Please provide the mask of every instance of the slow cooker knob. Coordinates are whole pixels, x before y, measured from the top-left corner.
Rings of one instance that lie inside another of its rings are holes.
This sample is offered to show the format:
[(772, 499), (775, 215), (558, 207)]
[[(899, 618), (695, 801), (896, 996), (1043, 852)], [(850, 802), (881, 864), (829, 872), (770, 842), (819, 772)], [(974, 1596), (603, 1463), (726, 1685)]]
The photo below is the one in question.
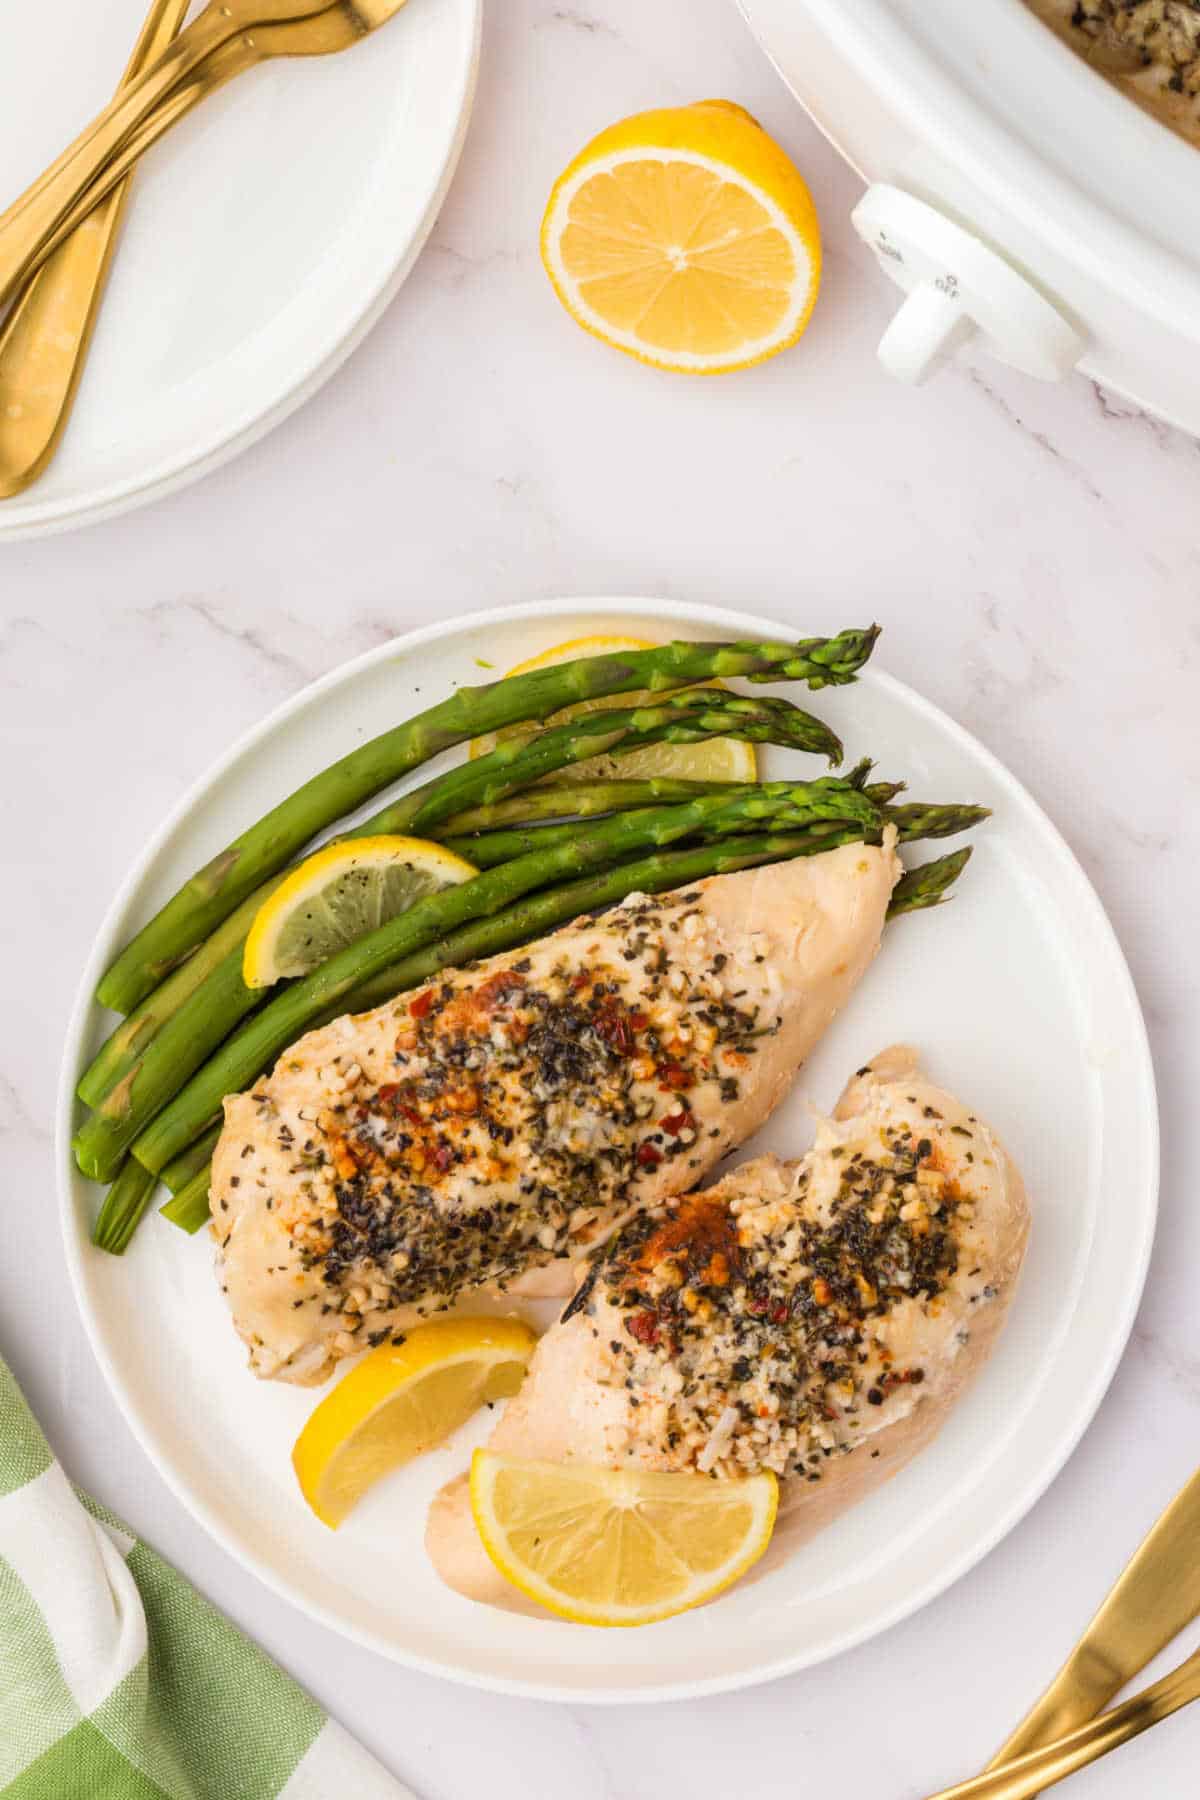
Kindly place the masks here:
[(1043, 380), (1058, 380), (1072, 370), (1085, 349), (1085, 340), (1058, 308), (1000, 254), (935, 207), (889, 184), (877, 183), (868, 188), (851, 217), (856, 230), (874, 252), (881, 267), (908, 295), (879, 344), (879, 358), (892, 374), (909, 383), (921, 383), (976, 334), (1002, 361)]

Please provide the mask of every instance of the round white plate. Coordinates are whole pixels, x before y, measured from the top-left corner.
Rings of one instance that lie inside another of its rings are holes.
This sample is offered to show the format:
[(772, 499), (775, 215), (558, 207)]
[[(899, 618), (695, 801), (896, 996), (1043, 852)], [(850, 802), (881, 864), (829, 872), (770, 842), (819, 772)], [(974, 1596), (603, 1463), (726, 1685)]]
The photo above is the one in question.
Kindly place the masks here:
[[(1060, 1469), (1106, 1390), (1132, 1323), (1150, 1250), (1156, 1207), (1157, 1143), (1154, 1080), (1137, 998), (1110, 926), (1078, 863), (1031, 797), (977, 742), (920, 697), (872, 667), (857, 684), (814, 697), (855, 755), (870, 751), (918, 797), (980, 801), (995, 808), (952, 905), (891, 924), (880, 957), (756, 1145), (796, 1155), (812, 1138), (808, 1100), (829, 1106), (849, 1072), (897, 1038), (920, 1045), (934, 1074), (957, 1089), (1001, 1130), (1026, 1175), (1036, 1217), (1032, 1248), (1008, 1327), (994, 1359), (925, 1457), (772, 1575), (700, 1611), (638, 1631), (604, 1632), (490, 1611), (443, 1589), (422, 1554), (424, 1508), (437, 1487), (462, 1468), (488, 1420), (377, 1488), (336, 1536), (309, 1515), (294, 1484), (288, 1455), (314, 1394), (252, 1380), (214, 1280), (208, 1246), (151, 1217), (121, 1260), (88, 1247), (98, 1191), (73, 1172), (74, 1081), (104, 1029), (88, 996), (113, 951), (190, 872), (271, 803), (354, 744), (481, 675), (476, 658), (502, 669), (554, 642), (614, 630), (646, 637), (791, 638), (835, 623), (804, 616), (783, 624), (707, 607), (636, 598), (509, 607), (407, 635), (319, 681), (250, 733), (186, 799), (139, 861), (98, 935), (68, 1036), (57, 1128), (66, 1250), (93, 1345), (124, 1413), (160, 1472), (210, 1533), (248, 1568), (312, 1616), (401, 1662), (494, 1689), (578, 1701), (657, 1699), (730, 1689), (814, 1664), (882, 1630), (941, 1592), (1013, 1527)], [(770, 751), (769, 775), (807, 765), (795, 752)]]
[[(192, 481), (248, 446), (318, 389), (374, 324), (411, 267), (437, 215), (465, 136), (477, 67), (482, 0), (411, 0), (399, 15), (362, 44), (333, 57), (279, 60), (248, 73), (206, 102), (147, 156), (138, 174), (74, 417), (49, 472), (24, 495), (0, 502), (0, 538), (38, 535), (115, 514)], [(0, 57), (0, 211), (110, 98), (146, 11), (147, 0), (58, 0), (54, 7), (12, 8)]]

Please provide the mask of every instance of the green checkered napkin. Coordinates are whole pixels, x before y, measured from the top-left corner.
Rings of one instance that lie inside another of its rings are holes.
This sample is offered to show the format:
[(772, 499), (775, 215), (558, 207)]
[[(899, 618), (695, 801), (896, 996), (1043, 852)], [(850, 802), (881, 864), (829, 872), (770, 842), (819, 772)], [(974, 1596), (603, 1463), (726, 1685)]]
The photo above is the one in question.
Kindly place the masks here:
[(276, 1666), (105, 1509), (73, 1489), (51, 1452), (12, 1375), (0, 1360), (0, 1794), (7, 1800), (404, 1800), (412, 1797)]

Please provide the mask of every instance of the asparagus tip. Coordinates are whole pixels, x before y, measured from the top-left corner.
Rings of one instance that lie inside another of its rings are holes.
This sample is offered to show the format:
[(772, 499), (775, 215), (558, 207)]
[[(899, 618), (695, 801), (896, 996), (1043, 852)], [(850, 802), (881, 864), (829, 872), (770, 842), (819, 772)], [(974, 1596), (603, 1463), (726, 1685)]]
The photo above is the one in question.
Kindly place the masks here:
[(966, 846), (958, 851), (907, 871), (895, 885), (888, 911), (889, 920), (904, 914), (939, 906), (949, 897), (949, 890), (961, 874), (972, 854), (972, 846)]

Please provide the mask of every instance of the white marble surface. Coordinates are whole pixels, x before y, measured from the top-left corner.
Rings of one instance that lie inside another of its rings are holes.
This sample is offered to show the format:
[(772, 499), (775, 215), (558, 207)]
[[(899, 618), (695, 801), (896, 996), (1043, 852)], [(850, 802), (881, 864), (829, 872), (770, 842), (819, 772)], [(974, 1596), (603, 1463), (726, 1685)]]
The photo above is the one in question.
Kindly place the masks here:
[[(952, 369), (921, 395), (891, 385), (872, 360), (890, 300), (845, 221), (857, 184), (789, 101), (727, 0), (502, 1), (489, 17), (478, 111), (461, 170), (429, 249), (380, 328), (328, 389), (252, 452), (186, 494), (84, 534), (0, 550), (0, 649), (7, 884), (0, 1115), (9, 1229), (0, 1270), (0, 1341), (71, 1472), (119, 1509), (428, 1800), (571, 1793), (576, 1800), (833, 1793), (843, 1800), (912, 1800), (979, 1767), (1051, 1673), (1120, 1563), (1194, 1465), (1200, 1434), (1196, 1285), (1200, 1262), (1196, 881), (1200, 870), (1198, 445), (1075, 381), (1049, 390), (987, 365)], [(973, 1574), (914, 1620), (821, 1671), (700, 1705), (595, 1711), (488, 1698), (401, 1671), (305, 1622), (206, 1542), (139, 1453), (106, 1392), (74, 1316), (59, 1249), (49, 1127), (63, 1025), (90, 934), (129, 859), (178, 793), (246, 726), (314, 676), (386, 636), (457, 610), (567, 593), (657, 592), (750, 607), (814, 629), (873, 614), (888, 628), (879, 660), (967, 723), (1033, 788), (1085, 862), (1119, 930), (1147, 1009), (1161, 1084), (1165, 1146), (1162, 1232), (1136, 1336), (1108, 1399), (1076, 1457), (1026, 1523)], [(817, 319), (797, 351), (746, 376), (699, 384), (654, 374), (592, 343), (561, 315), (536, 261), (536, 225), (551, 178), (592, 129), (636, 108), (714, 94), (742, 100), (791, 148), (817, 193), (829, 247)], [(1198, 1724), (1185, 1715), (1076, 1780), (1080, 1800), (1192, 1791)]]

